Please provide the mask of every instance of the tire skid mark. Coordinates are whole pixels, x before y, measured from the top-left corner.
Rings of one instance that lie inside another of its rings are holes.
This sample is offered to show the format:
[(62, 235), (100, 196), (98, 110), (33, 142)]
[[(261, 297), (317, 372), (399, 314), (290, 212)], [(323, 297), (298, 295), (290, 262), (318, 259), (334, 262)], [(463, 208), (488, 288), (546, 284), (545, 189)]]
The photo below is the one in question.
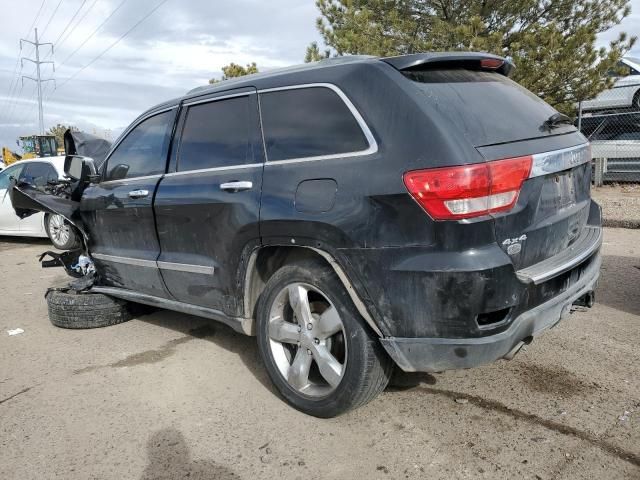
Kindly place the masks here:
[(595, 435), (555, 421), (545, 419), (534, 414), (510, 407), (500, 402), (483, 398), (476, 395), (424, 386), (420, 386), (419, 390), (432, 395), (440, 395), (454, 400), (462, 398), (474, 405), (487, 410), (491, 410), (508, 415), (515, 419), (524, 421), (531, 424), (538, 425), (563, 435), (572, 436), (588, 443), (614, 456), (635, 466), (640, 467), (640, 455), (635, 453), (624, 450), (602, 439)]
[(0, 399), (0, 404), (2, 404), (22, 394), (26, 393), (35, 387), (28, 387), (10, 396), (3, 399)]

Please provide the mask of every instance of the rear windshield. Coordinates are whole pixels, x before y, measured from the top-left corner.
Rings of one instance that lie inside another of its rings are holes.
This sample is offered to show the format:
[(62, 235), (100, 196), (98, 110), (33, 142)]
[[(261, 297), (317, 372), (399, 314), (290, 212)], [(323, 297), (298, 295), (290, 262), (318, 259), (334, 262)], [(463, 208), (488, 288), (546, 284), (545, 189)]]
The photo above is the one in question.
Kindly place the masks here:
[(542, 123), (557, 111), (530, 92), (513, 81), (498, 73), (463, 69), (447, 69), (443, 70), (411, 71), (402, 73), (413, 82), (423, 95), (423, 100), (458, 128), (469, 140), (476, 147), (564, 133), (575, 130), (571, 125), (562, 125), (550, 131), (542, 128)]

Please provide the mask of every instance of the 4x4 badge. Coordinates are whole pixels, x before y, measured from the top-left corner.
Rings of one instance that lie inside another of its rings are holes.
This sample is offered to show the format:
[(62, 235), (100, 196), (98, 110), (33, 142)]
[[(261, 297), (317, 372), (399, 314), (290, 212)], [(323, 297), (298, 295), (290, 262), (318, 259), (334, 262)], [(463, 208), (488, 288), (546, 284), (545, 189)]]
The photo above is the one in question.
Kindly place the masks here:
[(527, 239), (526, 233), (518, 237), (510, 238), (505, 239), (502, 243), (502, 245), (507, 246), (507, 253), (510, 255), (515, 255), (521, 252), (522, 247), (521, 243)]

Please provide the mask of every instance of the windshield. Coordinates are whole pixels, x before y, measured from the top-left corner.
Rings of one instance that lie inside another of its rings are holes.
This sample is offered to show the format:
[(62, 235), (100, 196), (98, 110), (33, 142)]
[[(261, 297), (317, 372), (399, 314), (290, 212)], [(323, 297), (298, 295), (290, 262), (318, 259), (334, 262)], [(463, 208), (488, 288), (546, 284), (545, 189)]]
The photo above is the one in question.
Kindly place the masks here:
[(423, 95), (422, 100), (457, 127), (466, 138), (476, 147), (521, 140), (562, 133), (575, 130), (571, 125), (559, 125), (551, 131), (542, 127), (544, 122), (557, 112), (551, 106), (515, 82), (498, 73), (463, 69), (447, 69), (403, 72), (406, 77), (413, 81)]

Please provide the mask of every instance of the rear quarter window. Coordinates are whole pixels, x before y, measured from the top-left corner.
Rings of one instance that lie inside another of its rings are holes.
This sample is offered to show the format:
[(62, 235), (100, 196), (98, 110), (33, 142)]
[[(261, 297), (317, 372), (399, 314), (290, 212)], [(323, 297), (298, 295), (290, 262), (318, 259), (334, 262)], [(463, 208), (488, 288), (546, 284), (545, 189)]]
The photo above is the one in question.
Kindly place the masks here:
[(349, 108), (336, 92), (326, 87), (305, 87), (260, 93), (260, 101), (267, 158), (271, 161), (334, 155), (365, 151), (370, 147), (360, 125)]
[(454, 130), (452, 134), (463, 135), (476, 147), (510, 142), (575, 131), (572, 125), (563, 125), (550, 131), (542, 128), (542, 123), (557, 111), (541, 99), (515, 82), (496, 72), (479, 71), (463, 69), (444, 69), (442, 70), (410, 71), (403, 73), (419, 91), (417, 99), (436, 114), (447, 120)]

